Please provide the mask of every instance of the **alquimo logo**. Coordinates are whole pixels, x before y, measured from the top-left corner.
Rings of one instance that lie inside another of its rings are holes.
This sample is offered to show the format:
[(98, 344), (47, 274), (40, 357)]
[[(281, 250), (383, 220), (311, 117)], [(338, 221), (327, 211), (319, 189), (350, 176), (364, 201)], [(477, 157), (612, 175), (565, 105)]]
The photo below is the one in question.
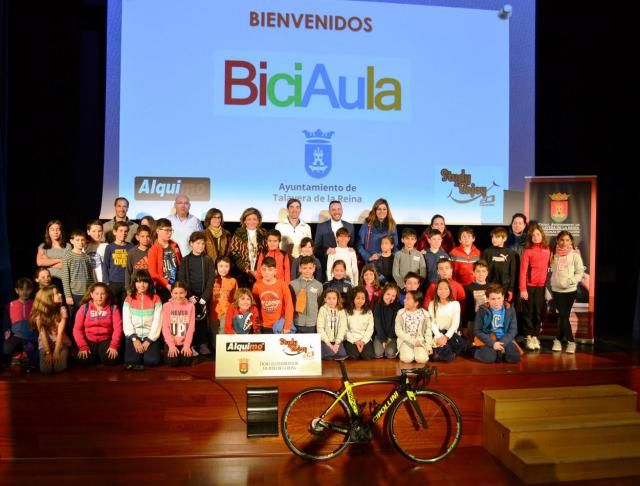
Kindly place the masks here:
[(251, 105), (256, 102), (261, 106), (265, 106), (306, 108), (313, 99), (324, 97), (333, 109), (356, 110), (402, 111), (402, 87), (399, 80), (391, 77), (383, 77), (376, 79), (375, 67), (370, 65), (364, 68), (364, 76), (348, 77), (344, 75), (333, 76), (325, 64), (319, 63), (314, 66), (309, 77), (303, 76), (303, 66), (300, 61), (293, 64), (293, 73), (279, 72), (270, 72), (267, 61), (258, 61), (258, 67), (251, 62), (243, 60), (226, 60), (224, 73), (224, 104), (229, 105)]

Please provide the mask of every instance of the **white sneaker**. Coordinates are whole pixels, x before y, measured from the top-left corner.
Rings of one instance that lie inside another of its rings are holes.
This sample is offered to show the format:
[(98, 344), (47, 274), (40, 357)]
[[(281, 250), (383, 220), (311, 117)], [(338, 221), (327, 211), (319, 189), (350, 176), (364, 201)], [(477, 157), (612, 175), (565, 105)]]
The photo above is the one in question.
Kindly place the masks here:
[(192, 356), (195, 357), (199, 356), (199, 354), (195, 348), (195, 347), (192, 346), (191, 350), (192, 352)]
[(576, 347), (576, 343), (571, 341), (567, 343), (566, 352), (567, 353), (571, 354), (575, 354)]
[(534, 339), (533, 341), (534, 338), (530, 336), (527, 336), (526, 339), (526, 349), (532, 351), (536, 349)]
[(541, 348), (541, 346), (539, 340), (536, 336), (533, 336), (532, 338), (534, 342), (534, 345), (536, 350), (540, 350)]
[(562, 344), (560, 340), (554, 339), (553, 342), (552, 351), (557, 352), (561, 352), (562, 350)]

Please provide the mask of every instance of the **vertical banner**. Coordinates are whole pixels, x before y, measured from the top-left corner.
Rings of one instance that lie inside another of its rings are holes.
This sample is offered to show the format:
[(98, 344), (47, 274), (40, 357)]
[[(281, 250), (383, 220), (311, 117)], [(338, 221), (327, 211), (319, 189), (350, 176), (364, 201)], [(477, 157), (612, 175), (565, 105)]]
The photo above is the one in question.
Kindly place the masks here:
[[(531, 221), (537, 221), (542, 227), (552, 248), (554, 248), (557, 234), (565, 229), (573, 235), (575, 248), (580, 251), (585, 267), (585, 274), (578, 287), (578, 294), (571, 312), (570, 322), (576, 341), (584, 343), (594, 343), (594, 314), (596, 235), (597, 178), (593, 176), (570, 176), (568, 177), (529, 177), (525, 179), (525, 213)], [(546, 336), (556, 336), (557, 316), (553, 302), (550, 302), (549, 309), (543, 322), (542, 334)]]

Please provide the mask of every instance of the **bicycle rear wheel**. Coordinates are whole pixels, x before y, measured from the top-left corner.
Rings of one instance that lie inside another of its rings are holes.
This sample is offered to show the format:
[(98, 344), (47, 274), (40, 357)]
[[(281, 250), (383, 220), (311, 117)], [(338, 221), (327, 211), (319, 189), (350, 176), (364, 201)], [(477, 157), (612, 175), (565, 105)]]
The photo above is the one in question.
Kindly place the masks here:
[(432, 463), (441, 460), (453, 451), (458, 444), (462, 433), (462, 421), (459, 410), (453, 401), (443, 393), (433, 390), (420, 390), (415, 392), (416, 396), (416, 404), (420, 409), (428, 426), (423, 427), (412, 402), (406, 396), (396, 403), (390, 414), (388, 425), (389, 434), (392, 442), (399, 452), (411, 460), (423, 463)]
[(341, 399), (328, 411), (338, 396), (334, 391), (323, 388), (311, 388), (302, 391), (293, 397), (284, 409), (281, 422), (281, 428), (284, 440), (288, 447), (296, 454), (304, 458), (318, 461), (331, 459), (342, 453), (348, 445), (349, 433), (351, 426), (351, 416), (347, 406)]

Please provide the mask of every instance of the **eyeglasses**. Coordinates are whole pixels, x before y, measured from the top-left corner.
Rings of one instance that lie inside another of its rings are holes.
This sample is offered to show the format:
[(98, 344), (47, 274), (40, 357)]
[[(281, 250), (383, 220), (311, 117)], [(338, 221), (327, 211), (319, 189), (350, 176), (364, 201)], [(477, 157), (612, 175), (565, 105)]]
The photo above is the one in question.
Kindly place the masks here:
[(164, 231), (172, 233), (174, 230), (171, 228), (160, 228), (159, 231)]

